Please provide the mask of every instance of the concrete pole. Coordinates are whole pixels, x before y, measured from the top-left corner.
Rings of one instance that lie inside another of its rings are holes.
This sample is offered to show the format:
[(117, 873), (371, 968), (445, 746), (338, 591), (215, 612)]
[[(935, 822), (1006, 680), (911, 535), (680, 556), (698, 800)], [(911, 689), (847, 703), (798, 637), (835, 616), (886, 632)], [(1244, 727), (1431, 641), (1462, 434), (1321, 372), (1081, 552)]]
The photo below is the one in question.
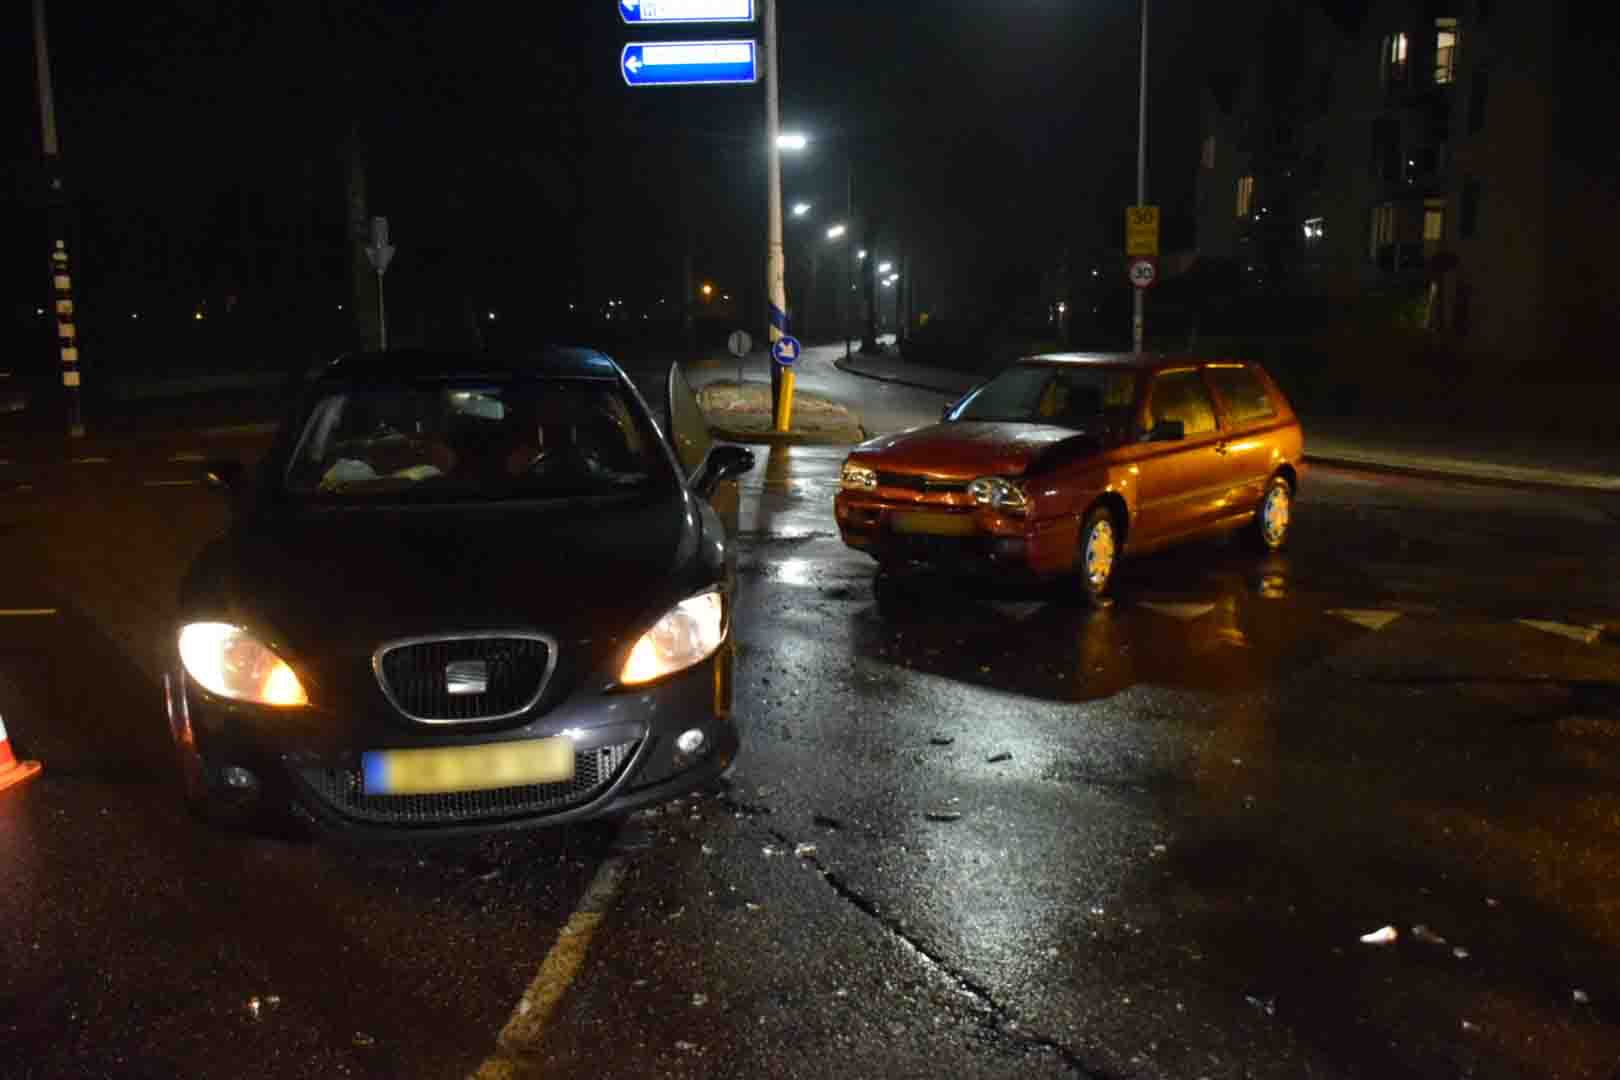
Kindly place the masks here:
[[(776, 0), (763, 0), (766, 78), (765, 108), (766, 114), (768, 210), (767, 261), (767, 289), (770, 344), (774, 343), (787, 334), (787, 297), (785, 285), (785, 252), (783, 238), (783, 207), (782, 203), (779, 98), (780, 93), (777, 6)], [(780, 422), (783, 412), (781, 398), (785, 395), (773, 361), (773, 414)]]
[[(1139, 88), (1139, 122), (1137, 164), (1137, 192), (1136, 205), (1141, 206), (1146, 205), (1147, 78), (1148, 33), (1149, 25), (1149, 0), (1141, 0), (1141, 34)], [(1133, 348), (1138, 355), (1143, 351), (1145, 332), (1145, 289), (1133, 287)]]

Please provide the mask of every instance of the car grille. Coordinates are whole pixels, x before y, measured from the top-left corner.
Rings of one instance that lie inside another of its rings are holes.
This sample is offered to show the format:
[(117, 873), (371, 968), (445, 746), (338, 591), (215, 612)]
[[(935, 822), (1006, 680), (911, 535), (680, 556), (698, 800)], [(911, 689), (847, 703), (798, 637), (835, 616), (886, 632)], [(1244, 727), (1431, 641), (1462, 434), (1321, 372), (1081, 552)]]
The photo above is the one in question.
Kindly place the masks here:
[(639, 740), (579, 751), (575, 754), (575, 775), (570, 781), (466, 792), (400, 795), (364, 794), (360, 771), (345, 769), (302, 769), (299, 774), (324, 804), (346, 818), (367, 823), (401, 825), (448, 825), (555, 813), (589, 801), (610, 785), (628, 765), (640, 744)]
[(918, 474), (896, 473), (879, 471), (877, 475), (878, 486), (911, 491), (930, 493), (962, 492), (967, 490), (970, 482), (965, 481), (934, 478)]
[[(429, 723), (458, 723), (503, 719), (522, 714), (539, 700), (555, 656), (551, 642), (538, 636), (473, 636), (404, 642), (382, 647), (373, 663), (381, 687), (397, 709), (413, 720)], [(474, 692), (464, 683), (452, 694), (451, 666), (482, 672), (482, 689)]]

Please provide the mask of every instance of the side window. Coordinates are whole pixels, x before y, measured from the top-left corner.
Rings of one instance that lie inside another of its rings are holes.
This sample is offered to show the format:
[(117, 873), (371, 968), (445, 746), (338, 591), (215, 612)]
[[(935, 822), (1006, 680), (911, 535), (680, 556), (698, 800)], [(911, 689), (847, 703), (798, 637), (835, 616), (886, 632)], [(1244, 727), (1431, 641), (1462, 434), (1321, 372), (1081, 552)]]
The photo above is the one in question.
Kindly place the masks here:
[(1207, 372), (1233, 423), (1244, 424), (1274, 417), (1277, 411), (1262, 381), (1251, 368), (1239, 365), (1220, 365), (1208, 367)]
[(1149, 406), (1152, 426), (1167, 420), (1180, 420), (1184, 426), (1185, 437), (1191, 438), (1215, 432), (1217, 425), (1214, 404), (1198, 371), (1194, 370), (1162, 372), (1154, 381)]

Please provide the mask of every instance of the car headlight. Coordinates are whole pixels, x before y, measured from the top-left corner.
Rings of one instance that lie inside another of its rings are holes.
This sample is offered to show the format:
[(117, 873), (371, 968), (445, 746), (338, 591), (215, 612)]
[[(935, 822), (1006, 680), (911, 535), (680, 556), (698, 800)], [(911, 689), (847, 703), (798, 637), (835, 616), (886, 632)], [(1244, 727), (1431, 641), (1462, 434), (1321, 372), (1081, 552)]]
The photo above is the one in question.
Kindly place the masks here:
[(984, 477), (976, 479), (969, 484), (968, 491), (978, 504), (1009, 512), (1018, 512), (1027, 508), (1028, 500), (1023, 490), (1016, 482), (1000, 477)]
[(308, 704), (307, 695), (292, 668), (273, 651), (240, 627), (225, 623), (200, 622), (183, 625), (179, 635), (179, 650), (185, 670), (203, 689), (222, 697), (279, 707), (303, 706)]
[(846, 462), (842, 468), (841, 485), (844, 489), (855, 490), (871, 490), (877, 487), (877, 474), (875, 470), (861, 465)]
[(720, 648), (726, 633), (724, 598), (719, 590), (711, 590), (684, 600), (658, 620), (635, 644), (620, 673), (620, 682), (628, 686), (641, 685), (680, 671), (706, 660)]

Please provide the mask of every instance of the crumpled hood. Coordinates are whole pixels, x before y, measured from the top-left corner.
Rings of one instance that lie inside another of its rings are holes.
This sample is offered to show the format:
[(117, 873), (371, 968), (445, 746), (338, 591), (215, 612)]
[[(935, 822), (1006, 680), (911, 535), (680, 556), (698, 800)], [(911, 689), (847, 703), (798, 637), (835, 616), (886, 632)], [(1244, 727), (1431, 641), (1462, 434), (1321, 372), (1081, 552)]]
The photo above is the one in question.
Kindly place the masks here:
[(870, 440), (853, 449), (851, 460), (871, 468), (960, 479), (991, 475), (1015, 475), (1025, 473), (1060, 446), (1069, 454), (1092, 454), (1102, 447), (1097, 436), (1068, 427), (976, 421), (963, 421), (933, 425)]

